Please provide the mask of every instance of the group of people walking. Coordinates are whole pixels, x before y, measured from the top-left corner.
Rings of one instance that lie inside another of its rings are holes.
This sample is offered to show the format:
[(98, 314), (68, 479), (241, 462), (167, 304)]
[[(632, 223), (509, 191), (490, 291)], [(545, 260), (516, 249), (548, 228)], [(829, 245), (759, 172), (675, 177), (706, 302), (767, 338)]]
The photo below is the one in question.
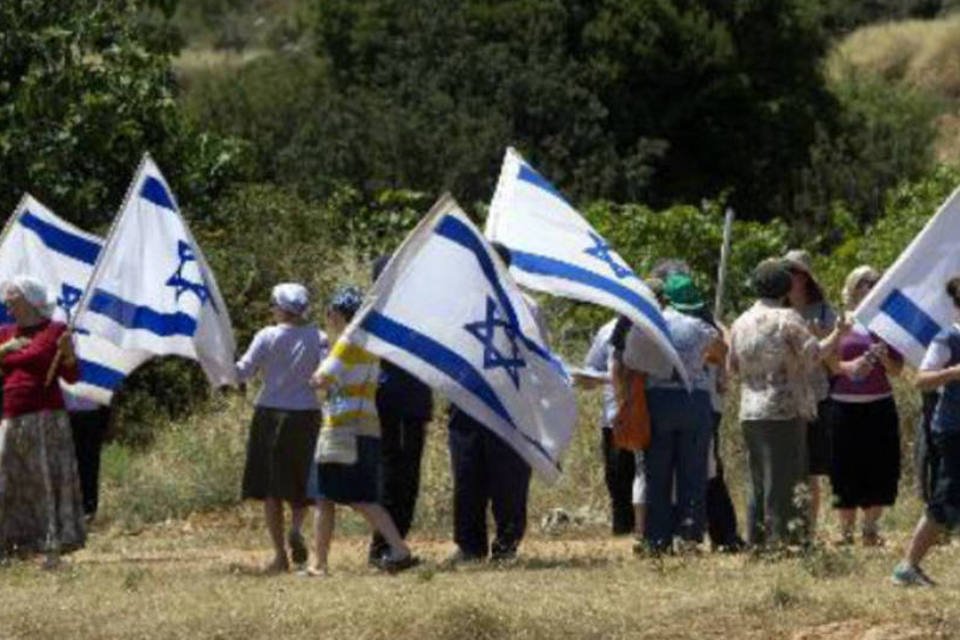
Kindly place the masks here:
[[(715, 548), (736, 551), (748, 545), (802, 544), (812, 538), (819, 516), (823, 476), (828, 476), (840, 527), (839, 544), (854, 544), (859, 513), (861, 543), (868, 546), (883, 545), (878, 519), (895, 502), (900, 474), (899, 422), (890, 382), (903, 369), (903, 357), (848, 316), (880, 277), (867, 265), (851, 271), (844, 284), (841, 310), (832, 308), (814, 276), (807, 253), (794, 251), (759, 263), (752, 276), (755, 302), (727, 328), (711, 316), (686, 264), (675, 259), (662, 262), (648, 282), (657, 297), (684, 370), (678, 370), (645, 333), (624, 318), (613, 318), (599, 330), (586, 358), (586, 368), (610, 374), (604, 392), (601, 448), (614, 534), (635, 534), (637, 552), (663, 553), (700, 545), (708, 534)], [(310, 298), (304, 286), (287, 282), (272, 289), (273, 324), (259, 331), (236, 366), (239, 379), (263, 378), (251, 425), (242, 484), (242, 497), (261, 501), (274, 555), (263, 570), (279, 574), (296, 566), (306, 576), (326, 575), (337, 505), (349, 505), (371, 524), (368, 563), (391, 573), (419, 563), (405, 540), (414, 516), (426, 427), (434, 412), (431, 390), (409, 373), (339, 338), (362, 304), (362, 292), (354, 287), (339, 288), (325, 308), (326, 332), (310, 321)], [(92, 457), (74, 445), (86, 432), (71, 433), (63, 392), (49, 375), (69, 383), (78, 379), (78, 364), (66, 326), (50, 320), (51, 302), (42, 284), (22, 276), (3, 285), (3, 301), (15, 322), (0, 328), (0, 368), (3, 374), (3, 420), (0, 424), (0, 553), (39, 552), (55, 563), (61, 553), (83, 546), (85, 518), (96, 511), (96, 476), (81, 489), (77, 460)], [(530, 467), (509, 445), (466, 413), (452, 405), (448, 428), (453, 484), (455, 563), (513, 559), (525, 532)], [(931, 417), (931, 446), (936, 450), (928, 509), (894, 578), (900, 584), (932, 584), (918, 566), (940, 530), (960, 519), (960, 324), (934, 339), (916, 381), (921, 390), (943, 389)], [(731, 379), (739, 380), (738, 412), (748, 463), (749, 486), (745, 538), (741, 538), (720, 455), (720, 424)], [(625, 406), (642, 401), (649, 417), (650, 444), (640, 451), (617, 448), (616, 423)], [(302, 530), (310, 506), (316, 506), (313, 560)], [(960, 280), (948, 282), (946, 291), (960, 311)], [(490, 542), (486, 517), (491, 508), (496, 530)], [(374, 264), (374, 280), (386, 262), (383, 258)], [(509, 263), (510, 251), (497, 246), (501, 258)]]

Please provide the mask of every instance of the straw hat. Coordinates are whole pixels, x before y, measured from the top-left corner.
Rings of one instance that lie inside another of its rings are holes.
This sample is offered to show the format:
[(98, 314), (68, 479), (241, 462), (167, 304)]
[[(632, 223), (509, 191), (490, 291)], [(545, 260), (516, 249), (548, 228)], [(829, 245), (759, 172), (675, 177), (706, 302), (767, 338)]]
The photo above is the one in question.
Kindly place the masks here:
[(823, 289), (812, 272), (812, 259), (810, 255), (807, 251), (800, 249), (794, 249), (789, 251), (783, 256), (783, 260), (791, 271), (804, 273), (807, 277), (809, 283), (809, 287), (814, 290), (812, 295), (807, 295), (811, 302), (815, 302), (824, 299)]

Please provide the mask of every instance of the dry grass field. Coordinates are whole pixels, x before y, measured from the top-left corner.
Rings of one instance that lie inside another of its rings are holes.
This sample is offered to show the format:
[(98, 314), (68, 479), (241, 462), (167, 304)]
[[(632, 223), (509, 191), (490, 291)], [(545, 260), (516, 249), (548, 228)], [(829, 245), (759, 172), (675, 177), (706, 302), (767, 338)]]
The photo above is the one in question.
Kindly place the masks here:
[(903, 590), (890, 585), (887, 579), (903, 537), (898, 535), (886, 550), (820, 548), (804, 556), (784, 558), (706, 554), (658, 559), (632, 557), (629, 540), (608, 538), (597, 526), (586, 526), (550, 538), (534, 531), (516, 564), (445, 569), (441, 560), (453, 549), (449, 542), (418, 537), (413, 541), (426, 564), (400, 576), (384, 576), (364, 566), (364, 539), (356, 534), (336, 540), (328, 578), (262, 577), (251, 573), (267, 554), (256, 510), (246, 507), (147, 527), (135, 534), (109, 529), (96, 530), (88, 546), (59, 571), (44, 572), (31, 562), (17, 562), (0, 569), (0, 637), (119, 638), (676, 638), (782, 638), (800, 640), (896, 640), (960, 637), (960, 546), (939, 547), (928, 568), (943, 584), (936, 590)]

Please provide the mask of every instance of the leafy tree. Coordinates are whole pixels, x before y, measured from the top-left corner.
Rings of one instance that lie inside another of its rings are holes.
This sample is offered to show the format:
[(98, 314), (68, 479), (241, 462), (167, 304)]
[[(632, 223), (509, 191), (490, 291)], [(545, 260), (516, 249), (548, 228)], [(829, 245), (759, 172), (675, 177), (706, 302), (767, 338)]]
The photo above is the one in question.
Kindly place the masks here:
[(796, 224), (809, 230), (828, 228), (832, 232), (823, 238), (827, 249), (843, 238), (836, 235), (843, 229), (831, 224), (830, 213), (835, 203), (840, 203), (862, 227), (880, 217), (888, 204), (887, 192), (899, 184), (923, 177), (933, 164), (933, 144), (937, 136), (936, 119), (941, 107), (937, 100), (918, 90), (885, 81), (879, 78), (847, 70), (831, 81), (831, 89), (841, 105), (841, 116), (835, 128), (818, 127), (817, 142), (811, 147), (811, 164), (797, 174), (792, 209), (804, 214)]
[(178, 113), (175, 98), (176, 85), (170, 67), (170, 53), (179, 44), (168, 32), (166, 18), (175, 7), (175, 1), (7, 0), (0, 4), (0, 209), (10, 211), (23, 191), (28, 190), (66, 217), (82, 226), (93, 227), (107, 223), (119, 204), (141, 153), (150, 149), (170, 176), (180, 197), (200, 209), (208, 206), (220, 188), (239, 171), (240, 146), (235, 142), (211, 137), (195, 130)]
[[(512, 0), (500, 2), (419, 0), (317, 0), (312, 3), (318, 54), (329, 61), (333, 86), (367, 114), (377, 137), (353, 151), (384, 160), (371, 162), (365, 181), (377, 186), (404, 186), (422, 190), (453, 188), (468, 200), (488, 197), (504, 145), (511, 143), (520, 147), (575, 198), (606, 196), (617, 201), (643, 199), (659, 206), (678, 200), (696, 201), (730, 187), (733, 202), (758, 215), (768, 214), (787, 186), (789, 173), (805, 163), (817, 121), (833, 118), (833, 105), (818, 68), (827, 42), (812, 2), (799, 0), (742, 0), (738, 2), (635, 0)], [(327, 132), (314, 141), (337, 145)]]

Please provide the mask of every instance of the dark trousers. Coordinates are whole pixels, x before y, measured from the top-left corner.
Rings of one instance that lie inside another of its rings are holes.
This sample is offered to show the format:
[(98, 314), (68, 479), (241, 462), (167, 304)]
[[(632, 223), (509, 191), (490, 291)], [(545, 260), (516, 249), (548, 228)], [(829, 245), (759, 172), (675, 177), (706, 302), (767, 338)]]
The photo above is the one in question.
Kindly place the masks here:
[[(429, 417), (405, 415), (393, 407), (382, 407), (377, 403), (381, 426), (381, 466), (379, 494), (379, 502), (390, 514), (401, 536), (406, 537), (413, 521), (420, 483), (421, 460), (424, 446), (426, 427)], [(370, 558), (378, 558), (389, 552), (389, 546), (378, 531), (373, 537), (370, 546)]]
[(636, 472), (635, 454), (631, 451), (620, 449), (613, 445), (612, 429), (602, 429), (602, 436), (601, 445), (604, 464), (604, 476), (611, 503), (612, 531), (614, 535), (632, 534), (635, 524), (635, 519), (632, 501), (632, 488)]
[(926, 502), (930, 501), (933, 494), (939, 458), (939, 454), (933, 440), (933, 436), (931, 432), (931, 424), (934, 411), (939, 398), (939, 391), (922, 393), (922, 412), (915, 431), (914, 464), (915, 462), (917, 488), (920, 497)]
[(81, 488), (84, 513), (91, 516), (97, 512), (98, 506), (98, 490), (101, 450), (104, 437), (107, 430), (109, 419), (109, 409), (105, 407), (97, 410), (68, 413), (69, 417), (78, 465), (78, 471)]
[(708, 533), (713, 546), (734, 550), (742, 548), (744, 543), (737, 530), (737, 519), (735, 509), (727, 486), (725, 482), (723, 466), (719, 453), (719, 429), (722, 416), (718, 413), (713, 413), (713, 443), (711, 455), (715, 457), (716, 469), (716, 476), (708, 480), (706, 502)]
[[(645, 472), (647, 484), (647, 513), (645, 537), (651, 548), (661, 550), (669, 548), (675, 535), (686, 541), (702, 541), (705, 527), (707, 472), (711, 428), (711, 414), (708, 394), (702, 390), (687, 394), (686, 390), (668, 389), (647, 389), (647, 398), (651, 421), (651, 443), (644, 455)], [(676, 506), (673, 500), (674, 483), (676, 483)]]
[(525, 532), (527, 512), (527, 502), (531, 472), (530, 466), (506, 443), (494, 433), (461, 411), (453, 409), (449, 425), (449, 440), (454, 488), (454, 539), (462, 553), (470, 557), (483, 558), (488, 554), (487, 505), (491, 505), (496, 531), (491, 551), (494, 557), (508, 557), (514, 554)]

